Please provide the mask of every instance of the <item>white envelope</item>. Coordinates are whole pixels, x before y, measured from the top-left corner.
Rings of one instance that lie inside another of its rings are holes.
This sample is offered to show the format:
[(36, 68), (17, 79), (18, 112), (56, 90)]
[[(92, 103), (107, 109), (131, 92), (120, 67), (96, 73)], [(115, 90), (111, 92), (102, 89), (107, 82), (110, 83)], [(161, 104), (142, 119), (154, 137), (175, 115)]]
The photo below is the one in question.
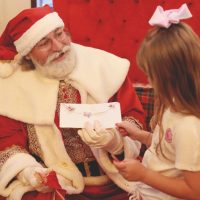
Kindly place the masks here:
[(116, 123), (120, 122), (122, 121), (121, 114), (120, 104), (117, 102), (110, 102), (112, 103), (91, 104), (71, 104), (61, 103), (60, 106), (60, 127), (63, 128), (83, 128), (86, 121), (87, 122), (88, 121), (92, 123), (96, 120), (100, 121), (100, 122), (104, 128), (114, 128)]

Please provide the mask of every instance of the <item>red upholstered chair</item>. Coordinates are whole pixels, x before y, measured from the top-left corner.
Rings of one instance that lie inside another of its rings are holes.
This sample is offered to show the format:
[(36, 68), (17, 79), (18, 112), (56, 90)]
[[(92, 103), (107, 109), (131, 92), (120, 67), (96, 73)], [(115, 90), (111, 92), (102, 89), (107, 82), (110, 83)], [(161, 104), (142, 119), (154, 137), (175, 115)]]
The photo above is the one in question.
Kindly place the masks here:
[[(145, 34), (150, 27), (148, 21), (157, 5), (161, 5), (164, 9), (179, 8), (183, 3), (187, 3), (194, 17), (186, 21), (191, 24), (195, 31), (200, 34), (200, 27), (199, 25), (200, 17), (199, 13), (200, 9), (200, 5), (199, 0), (121, 0), (53, 0), (55, 10), (60, 14), (71, 33), (73, 41), (87, 46), (96, 47), (129, 59), (131, 63), (131, 66), (129, 71), (129, 75), (133, 83), (147, 83), (147, 79), (143, 72), (139, 70), (136, 64), (135, 58), (137, 50)], [(136, 90), (142, 103), (146, 113), (146, 119), (147, 127), (149, 130), (149, 121), (153, 112), (153, 90), (144, 88), (137, 87)]]
[(135, 61), (136, 52), (148, 28), (150, 28), (148, 21), (157, 5), (162, 5), (164, 9), (179, 8), (183, 3), (187, 3), (194, 17), (186, 21), (200, 34), (200, 28), (199, 24), (200, 18), (199, 12), (200, 8), (199, 0), (123, 0), (53, 0), (54, 7), (63, 19), (68, 27), (71, 33), (73, 41), (85, 45), (95, 47), (106, 50), (119, 56), (128, 58), (131, 62), (131, 67), (129, 73), (131, 80), (135, 83), (147, 83), (147, 80), (144, 74), (138, 68)]

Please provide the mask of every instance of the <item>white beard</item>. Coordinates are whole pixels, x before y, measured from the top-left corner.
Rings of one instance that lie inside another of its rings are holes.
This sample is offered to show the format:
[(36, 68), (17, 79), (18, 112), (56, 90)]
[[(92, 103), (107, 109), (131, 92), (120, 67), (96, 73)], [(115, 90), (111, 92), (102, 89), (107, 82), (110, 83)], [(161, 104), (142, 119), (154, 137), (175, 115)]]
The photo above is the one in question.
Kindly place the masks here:
[[(33, 63), (34, 63), (36, 70), (41, 74), (46, 77), (54, 79), (63, 80), (67, 77), (67, 75), (71, 73), (73, 70), (75, 66), (75, 63), (76, 59), (74, 50), (69, 46), (65, 46), (61, 52), (54, 53), (53, 55), (49, 56), (45, 64), (43, 65), (39, 64), (33, 57), (31, 58)], [(59, 55), (67, 51), (67, 57), (63, 60), (57, 63), (51, 63), (52, 60), (58, 57), (59, 57)]]

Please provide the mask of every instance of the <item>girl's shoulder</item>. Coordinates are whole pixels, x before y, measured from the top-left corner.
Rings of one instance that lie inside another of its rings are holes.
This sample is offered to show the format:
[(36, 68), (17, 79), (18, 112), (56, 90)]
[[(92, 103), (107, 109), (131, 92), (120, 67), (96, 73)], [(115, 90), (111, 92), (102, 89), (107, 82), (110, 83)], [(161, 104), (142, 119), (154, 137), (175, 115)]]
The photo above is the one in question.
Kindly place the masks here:
[(191, 121), (189, 120), (198, 121), (200, 122), (200, 118), (199, 118), (194, 115), (189, 115), (178, 112), (173, 111), (169, 108), (167, 108), (164, 113), (163, 116), (164, 117), (170, 117), (176, 119), (187, 120)]
[(181, 129), (193, 129), (191, 128), (199, 129), (200, 131), (200, 118), (197, 117), (193, 115), (186, 115), (181, 113), (170, 111), (172, 110), (168, 109), (164, 112), (163, 118), (163, 122), (169, 124), (170, 124), (174, 127), (181, 127)]

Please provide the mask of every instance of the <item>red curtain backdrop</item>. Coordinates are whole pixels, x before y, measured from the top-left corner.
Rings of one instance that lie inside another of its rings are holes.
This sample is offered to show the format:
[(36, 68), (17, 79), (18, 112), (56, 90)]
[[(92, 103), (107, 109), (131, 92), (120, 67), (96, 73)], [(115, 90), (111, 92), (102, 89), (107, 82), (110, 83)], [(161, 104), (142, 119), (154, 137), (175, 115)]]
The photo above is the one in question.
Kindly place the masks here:
[(108, 51), (122, 57), (128, 58), (131, 62), (131, 67), (129, 71), (129, 76), (134, 83), (147, 83), (147, 79), (143, 72), (137, 67), (135, 59), (136, 53), (139, 46), (147, 31), (150, 27), (148, 21), (152, 15), (157, 5), (161, 5), (165, 9), (179, 8), (183, 3), (187, 3), (188, 6), (194, 17), (184, 21), (191, 25), (196, 32), (200, 35), (200, 5), (199, 0), (53, 0), (53, 4), (55, 9), (63, 19), (72, 36), (74, 42), (88, 46), (95, 47)]

